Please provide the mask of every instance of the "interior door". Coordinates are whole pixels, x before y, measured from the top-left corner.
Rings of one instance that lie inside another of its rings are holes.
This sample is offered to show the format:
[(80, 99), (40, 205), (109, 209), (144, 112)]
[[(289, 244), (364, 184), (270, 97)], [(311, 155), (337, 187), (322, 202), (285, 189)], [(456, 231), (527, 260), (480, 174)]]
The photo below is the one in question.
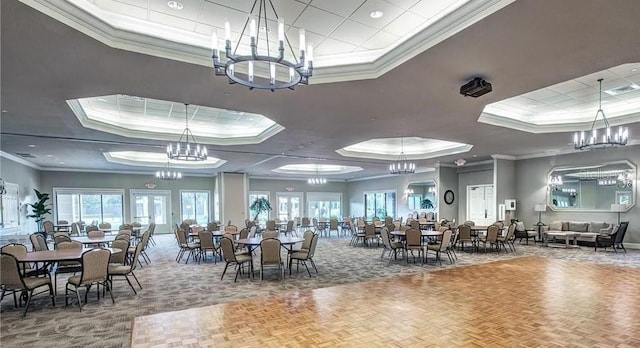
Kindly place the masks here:
[(491, 224), (495, 221), (495, 210), (493, 206), (493, 185), (479, 185), (475, 186), (467, 186), (467, 219), (473, 221), (478, 225), (485, 226)]
[(171, 226), (171, 191), (141, 190), (131, 190), (131, 212), (132, 220), (140, 223), (144, 226), (149, 225), (153, 220), (156, 224), (156, 233), (170, 233), (172, 229)]
[(287, 221), (292, 220), (296, 217), (301, 217), (302, 197), (302, 193), (277, 193), (277, 217), (282, 221)]

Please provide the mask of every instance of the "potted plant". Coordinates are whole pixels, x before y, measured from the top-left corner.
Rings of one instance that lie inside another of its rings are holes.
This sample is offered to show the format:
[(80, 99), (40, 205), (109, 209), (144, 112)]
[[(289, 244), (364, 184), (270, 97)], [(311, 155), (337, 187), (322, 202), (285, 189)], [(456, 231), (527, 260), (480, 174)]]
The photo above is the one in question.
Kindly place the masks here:
[(267, 212), (272, 210), (270, 203), (268, 199), (264, 197), (259, 197), (251, 204), (250, 209), (255, 215), (253, 220), (255, 221), (257, 220), (259, 215), (263, 212)]
[(50, 198), (48, 193), (42, 193), (35, 189), (34, 190), (38, 199), (36, 202), (29, 204), (32, 210), (32, 214), (26, 216), (29, 218), (33, 218), (37, 224), (38, 228), (38, 232), (45, 233), (44, 230), (43, 223), (45, 219), (45, 216), (51, 213), (51, 209), (48, 207), (50, 206), (48, 202)]

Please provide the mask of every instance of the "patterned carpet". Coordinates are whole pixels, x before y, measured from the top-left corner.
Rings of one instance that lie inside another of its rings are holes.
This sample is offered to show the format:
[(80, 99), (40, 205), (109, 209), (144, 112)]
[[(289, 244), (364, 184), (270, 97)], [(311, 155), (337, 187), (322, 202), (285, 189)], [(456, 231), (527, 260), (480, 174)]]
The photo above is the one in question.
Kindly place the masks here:
[(257, 298), (337, 285), (433, 271), (531, 255), (640, 268), (640, 250), (616, 254), (610, 250), (593, 253), (593, 248), (584, 247), (577, 249), (543, 248), (538, 245), (518, 245), (517, 252), (507, 254), (458, 252), (458, 262), (450, 266), (444, 257), (443, 266), (434, 263), (432, 254), (428, 264), (406, 264), (402, 261), (387, 263), (379, 259), (382, 248), (350, 247), (347, 239), (323, 238), (319, 241), (315, 258), (320, 273), (310, 279), (303, 267), (299, 273), (280, 281), (275, 270), (271, 270), (261, 283), (258, 275), (255, 279), (239, 278), (237, 283), (233, 283), (233, 272), (220, 279), (225, 263), (214, 264), (211, 259), (204, 263), (177, 264), (174, 259), (178, 249), (172, 235), (155, 236), (158, 244), (148, 250), (153, 263), (135, 271), (144, 288), (135, 296), (124, 280), (116, 281), (114, 285), (115, 306), (108, 300), (96, 301), (95, 292), (90, 293), (89, 301), (80, 312), (77, 307), (64, 307), (64, 275), (58, 281), (57, 307), (53, 308), (47, 296), (41, 295), (33, 301), (25, 319), (20, 318), (22, 309), (14, 309), (11, 295), (2, 301), (0, 309), (0, 347), (125, 347), (129, 345), (132, 318), (139, 316), (205, 306), (247, 298)]

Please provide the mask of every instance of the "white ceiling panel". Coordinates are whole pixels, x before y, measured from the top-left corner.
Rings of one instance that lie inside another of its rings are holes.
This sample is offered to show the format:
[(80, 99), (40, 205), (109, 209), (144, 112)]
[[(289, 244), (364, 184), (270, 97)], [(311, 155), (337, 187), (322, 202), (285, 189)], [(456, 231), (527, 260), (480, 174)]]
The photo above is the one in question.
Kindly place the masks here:
[(347, 17), (351, 15), (358, 7), (365, 3), (365, 0), (315, 0), (311, 2), (311, 5), (317, 8), (336, 14), (340, 16)]
[(148, 9), (146, 8), (136, 6), (121, 2), (109, 0), (96, 0), (95, 4), (100, 8), (107, 11), (126, 16), (130, 16), (136, 18), (143, 19), (147, 19), (148, 15)]
[(198, 16), (202, 11), (202, 7), (205, 0), (178, 0), (184, 7), (180, 10), (176, 10), (169, 7), (167, 0), (148, 0), (148, 6), (150, 10), (162, 13), (166, 15), (188, 19), (193, 21), (197, 20)]
[(399, 36), (403, 36), (415, 30), (423, 24), (424, 18), (417, 15), (412, 12), (405, 12), (395, 19), (384, 28), (384, 30), (391, 33)]
[[(351, 17), (351, 19), (375, 28), (381, 29), (394, 20), (404, 12), (402, 9), (382, 0), (367, 0), (366, 3), (359, 7)], [(383, 16), (380, 18), (374, 19), (370, 17), (370, 13), (375, 10), (383, 11)]]
[(241, 11), (245, 12), (249, 12), (251, 9), (254, 2), (254, 0), (207, 0), (207, 2), (209, 2), (217, 4), (226, 7), (232, 8)]
[(418, 3), (420, 0), (384, 0), (384, 1), (402, 9), (407, 10), (411, 9), (414, 5)]
[(353, 51), (357, 46), (341, 41), (330, 38), (326, 38), (318, 47), (313, 50), (320, 54), (337, 54), (353, 52)]
[(377, 31), (376, 29), (351, 20), (347, 20), (338, 27), (331, 35), (331, 37), (337, 39), (342, 40), (355, 45), (360, 45), (367, 40), (373, 36)]
[(318, 9), (314, 7), (307, 7), (305, 10), (294, 24), (294, 26), (320, 34), (325, 36), (332, 32), (344, 19), (344, 18), (323, 10)]
[(399, 39), (399, 37), (395, 35), (382, 31), (380, 31), (374, 35), (360, 46), (370, 49), (381, 49), (391, 45)]
[(431, 18), (441, 14), (441, 12), (448, 12), (453, 10), (457, 8), (469, 0), (423, 0), (411, 7), (411, 11), (425, 18)]
[[(278, 17), (283, 18), (286, 24), (290, 24), (294, 23), (308, 5), (299, 2), (287, 0), (272, 0), (276, 11), (277, 11)], [(267, 6), (267, 18), (275, 20), (275, 17), (271, 16), (273, 12), (268, 3)]]
[(173, 27), (185, 30), (194, 30), (194, 26), (197, 24), (193, 21), (182, 18), (169, 15), (159, 12), (154, 11), (150, 11), (149, 16), (149, 20), (156, 23), (161, 24), (167, 24)]

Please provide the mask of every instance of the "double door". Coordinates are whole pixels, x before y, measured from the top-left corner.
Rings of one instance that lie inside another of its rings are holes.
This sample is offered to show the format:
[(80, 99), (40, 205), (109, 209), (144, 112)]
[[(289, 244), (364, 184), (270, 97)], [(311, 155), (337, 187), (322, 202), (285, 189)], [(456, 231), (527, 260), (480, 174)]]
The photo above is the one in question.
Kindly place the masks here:
[(489, 225), (496, 221), (494, 205), (494, 190), (493, 185), (476, 185), (476, 186), (467, 186), (467, 219), (475, 222), (476, 225), (485, 226)]
[(302, 193), (277, 193), (277, 216), (282, 222), (292, 220), (296, 217), (301, 217), (302, 215), (301, 207), (303, 198)]
[(171, 233), (171, 191), (147, 190), (131, 190), (130, 196), (131, 202), (131, 214), (133, 221), (138, 222), (144, 226), (148, 225), (152, 222), (156, 223), (155, 233)]

